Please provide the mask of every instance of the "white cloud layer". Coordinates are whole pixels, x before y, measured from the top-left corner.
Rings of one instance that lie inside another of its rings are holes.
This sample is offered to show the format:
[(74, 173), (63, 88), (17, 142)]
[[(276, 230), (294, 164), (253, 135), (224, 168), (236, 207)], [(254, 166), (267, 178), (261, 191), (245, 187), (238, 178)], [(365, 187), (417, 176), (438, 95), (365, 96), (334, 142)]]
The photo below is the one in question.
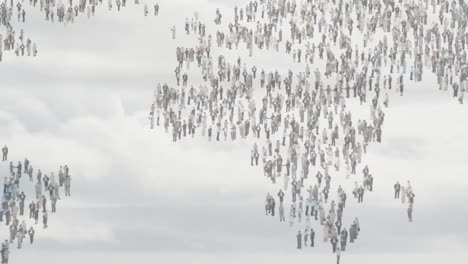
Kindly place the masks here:
[[(35, 167), (46, 171), (68, 163), (73, 178), (72, 197), (58, 205), (58, 214), (51, 217), (49, 230), (38, 233), (37, 244), (20, 252), (13, 251), (13, 263), (85, 263), (155, 263), (221, 263), (257, 263), (262, 262), (335, 263), (326, 244), (309, 253), (297, 254), (294, 250), (294, 231), (263, 215), (264, 193), (278, 190), (262, 176), (260, 170), (249, 167), (249, 143), (216, 145), (200, 140), (187, 140), (174, 144), (168, 135), (160, 131), (148, 131), (147, 115), (155, 83), (173, 79), (176, 45), (191, 45), (192, 39), (181, 34), (176, 43), (170, 39), (169, 27), (176, 23), (180, 28), (184, 20), (197, 9), (207, 19), (213, 19), (216, 6), (233, 4), (229, 1), (167, 0), (161, 2), (161, 17), (143, 17), (141, 8), (128, 8), (118, 14), (100, 8), (97, 17), (67, 26), (46, 24), (36, 12), (24, 29), (39, 42), (40, 56), (34, 60), (6, 57), (0, 65), (0, 144), (9, 144), (12, 160), (22, 160), (26, 155)], [(347, 263), (439, 263), (448, 259), (455, 263), (462, 263), (467, 258), (468, 234), (464, 220), (468, 217), (467, 198), (468, 146), (464, 140), (468, 134), (466, 123), (467, 107), (455, 103), (432, 87), (433, 80), (429, 78), (426, 82), (407, 90), (405, 97), (392, 97), (387, 115), (382, 145), (372, 146), (366, 158), (375, 178), (375, 192), (367, 196), (363, 206), (351, 202), (348, 210), (356, 213), (363, 228), (359, 243), (352, 246), (345, 256)], [(410, 180), (416, 191), (415, 224), (408, 225), (403, 207), (392, 199), (394, 180)], [(1, 165), (2, 174), (7, 173), (6, 163)], [(342, 184), (350, 190), (353, 180)], [(368, 111), (355, 106), (358, 111)]]

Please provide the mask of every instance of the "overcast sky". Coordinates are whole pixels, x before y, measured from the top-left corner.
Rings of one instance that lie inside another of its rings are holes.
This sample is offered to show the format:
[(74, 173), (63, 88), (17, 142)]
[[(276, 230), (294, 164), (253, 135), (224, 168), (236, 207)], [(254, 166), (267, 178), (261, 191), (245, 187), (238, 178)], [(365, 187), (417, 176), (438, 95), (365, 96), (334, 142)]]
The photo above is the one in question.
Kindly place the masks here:
[[(233, 0), (160, 0), (160, 17), (143, 17), (143, 6), (125, 8), (119, 13), (101, 7), (91, 20), (81, 18), (71, 25), (45, 23), (41, 14), (30, 11), (24, 30), (38, 44), (39, 56), (35, 58), (19, 58), (6, 53), (0, 66), (0, 145), (9, 144), (11, 160), (23, 160), (26, 155), (35, 168), (49, 171), (68, 163), (73, 178), (72, 197), (59, 202), (57, 214), (51, 216), (48, 230), (38, 232), (36, 245), (12, 251), (12, 263), (57, 263), (63, 260), (70, 264), (111, 262), (116, 264), (133, 262), (144, 263), (258, 263), (262, 261), (281, 263), (288, 261), (307, 263), (318, 260), (322, 263), (335, 263), (328, 244), (299, 252), (295, 250), (295, 230), (263, 214), (264, 200), (266, 192), (277, 192), (278, 186), (272, 186), (262, 175), (260, 169), (249, 167), (249, 144), (210, 144), (202, 140), (185, 140), (174, 144), (162, 130), (149, 131), (147, 119), (153, 91), (158, 82), (173, 82), (176, 46), (193, 46), (196, 39), (182, 35), (182, 27), (186, 17), (198, 10), (202, 19), (211, 25), (217, 6), (224, 11), (231, 7)], [(460, 264), (468, 258), (467, 202), (468, 197), (467, 124), (468, 109), (434, 87), (435, 79), (427, 74), (425, 82), (407, 88), (405, 97), (393, 96), (387, 111), (382, 144), (373, 145), (365, 158), (374, 175), (375, 191), (367, 194), (363, 206), (350, 201), (346, 211), (346, 221), (359, 216), (362, 230), (358, 242), (350, 246), (342, 257), (345, 263), (438, 263), (448, 260)], [(416, 194), (413, 224), (407, 223), (406, 207), (392, 199), (394, 181), (405, 182), (410, 179)], [(274, 59), (254, 57), (254, 61), (269, 66)], [(172, 41), (170, 28), (173, 24), (178, 27), (178, 38)], [(7, 163), (1, 163), (0, 168), (4, 176), (8, 173)], [(356, 106), (356, 111), (369, 111)], [(354, 181), (350, 180), (344, 186), (351, 186)], [(0, 233), (6, 235), (4, 226)]]

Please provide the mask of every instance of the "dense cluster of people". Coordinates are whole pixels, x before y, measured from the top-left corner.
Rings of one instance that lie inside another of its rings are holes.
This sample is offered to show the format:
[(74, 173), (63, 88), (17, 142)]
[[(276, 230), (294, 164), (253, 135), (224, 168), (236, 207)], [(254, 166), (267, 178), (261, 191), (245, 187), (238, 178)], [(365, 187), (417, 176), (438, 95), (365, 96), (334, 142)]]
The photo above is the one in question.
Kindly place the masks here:
[[(259, 166), (260, 154), (264, 175), (274, 183), (283, 177), (282, 188), (278, 191), (279, 204), (278, 209), (280, 221), (286, 222), (284, 200), (285, 192), (290, 191), (291, 202), (288, 215), (291, 228), (296, 223), (305, 222), (305, 231), (298, 233), (297, 248), (302, 248), (302, 240), (313, 247), (315, 234), (310, 221), (315, 219), (323, 229), (324, 242), (330, 241), (333, 252), (344, 251), (348, 240), (352, 243), (357, 239), (360, 230), (358, 218), (353, 220), (348, 231), (343, 225), (343, 217), (347, 194), (340, 185), (332, 195), (331, 181), (342, 173), (347, 178), (355, 175), (370, 142), (380, 142), (382, 137), (381, 131), (384, 119), (384, 114), (376, 91), (370, 108), (371, 120), (358, 120), (356, 127), (351, 113), (347, 108), (347, 99), (351, 96), (343, 91), (343, 78), (331, 88), (331, 73), (324, 74), (317, 68), (312, 74), (310, 67), (314, 60), (322, 60), (324, 49), (315, 55), (308, 54), (305, 70), (295, 74), (290, 69), (282, 76), (277, 70), (268, 72), (263, 68), (259, 74), (255, 65), (248, 69), (240, 56), (232, 65), (220, 53), (217, 58), (218, 70), (214, 69), (211, 51), (211, 34), (207, 39), (205, 31), (188, 26), (187, 35), (191, 29), (200, 37), (200, 46), (193, 48), (176, 48), (178, 65), (175, 71), (177, 85), (180, 89), (171, 88), (166, 84), (157, 86), (150, 116), (152, 127), (162, 125), (167, 132), (171, 129), (174, 142), (188, 136), (194, 137), (197, 129), (201, 129), (201, 136), (207, 137), (209, 141), (222, 141), (242, 139), (262, 140), (264, 144), (260, 147), (256, 141), (251, 150), (251, 166)], [(372, 191), (373, 178), (366, 165), (359, 185), (357, 180), (353, 194), (358, 203), (363, 202), (364, 191)], [(202, 72), (202, 77), (209, 85), (200, 85), (198, 91), (192, 86), (188, 90), (188, 69), (195, 58)], [(224, 33), (217, 32), (217, 41), (219, 49), (224, 43), (229, 50), (233, 44), (238, 47), (240, 37), (223, 40)], [(354, 84), (355, 97), (357, 90), (363, 104), (367, 95), (372, 96), (372, 89), (366, 92), (365, 81)], [(230, 23), (230, 32), (249, 32), (238, 23), (243, 19), (241, 11), (235, 11), (236, 30)], [(268, 193), (266, 201), (266, 213), (275, 216), (275, 198)], [(253, 40), (247, 40), (248, 53), (252, 54)], [(326, 57), (334, 56), (330, 46)], [(283, 16), (294, 15), (290, 9)], [(261, 42), (257, 40), (258, 48), (263, 49)], [(332, 73), (336, 68), (326, 66)], [(336, 202), (328, 197), (336, 195)], [(185, 62), (187, 71), (182, 73)], [(294, 61), (300, 62), (300, 55)], [(291, 46), (287, 44), (286, 53)], [(218, 14), (216, 20), (222, 20)], [(362, 75), (356, 78), (364, 79)], [(226, 82), (228, 87), (223, 89)]]
[[(1, 201), (0, 214), (0, 222), (4, 222), (9, 229), (9, 238), (4, 241), (1, 245), (0, 252), (2, 263), (9, 264), (10, 244), (15, 243), (17, 249), (21, 249), (25, 239), (31, 244), (33, 244), (36, 232), (34, 226), (40, 224), (45, 230), (48, 226), (49, 213), (56, 213), (58, 202), (61, 198), (62, 191), (66, 197), (71, 195), (71, 175), (67, 165), (62, 166), (58, 169), (58, 173), (50, 172), (49, 174), (41, 172), (39, 168), (36, 172), (29, 160), (25, 158), (23, 162), (19, 161), (16, 163), (9, 162), (9, 176), (4, 177), (3, 186), (3, 193)], [(3, 162), (8, 162), (8, 147), (5, 145), (2, 150), (3, 156)], [(24, 186), (28, 184), (34, 184), (35, 193), (28, 194)], [(30, 210), (28, 215), (26, 210)], [(30, 200), (29, 205), (26, 201)]]
[[(38, 8), (44, 16), (46, 21), (53, 23), (57, 22), (66, 25), (72, 23), (80, 16), (86, 16), (88, 19), (95, 15), (97, 5), (106, 5), (102, 0), (70, 0), (66, 1), (58, 0), (32, 0), (28, 1), (6, 0), (0, 4), (0, 63), (3, 59), (3, 52), (13, 52), (17, 56), (30, 56), (35, 57), (38, 53), (37, 44), (29, 38), (25, 36), (24, 30), (15, 28), (21, 24), (26, 22), (26, 11), (27, 7)], [(127, 6), (127, 0), (108, 0), (107, 5), (110, 12), (113, 8), (118, 11)], [(159, 16), (159, 4), (155, 3), (152, 8), (151, 13), (155, 16)], [(144, 16), (148, 16), (151, 11), (147, 3), (143, 4), (143, 12)], [(135, 0), (134, 5), (140, 5), (140, 0)]]
[[(15, 17), (16, 15), (19, 23), (25, 23), (26, 12), (23, 6), (24, 2), (16, 1), (10, 0), (12, 1), (3, 1), (0, 5), (0, 63), (3, 59), (3, 52), (14, 52), (16, 56), (36, 56), (38, 52), (36, 43), (26, 36), (25, 35), (23, 29), (17, 30), (14, 28), (15, 22)], [(34, 4), (38, 2), (35, 0)], [(41, 2), (41, 9), (42, 7), (42, 1)]]
[[(384, 109), (390, 105), (391, 91), (402, 96), (408, 83), (421, 82), (423, 73), (428, 69), (437, 76), (439, 90), (447, 91), (450, 86), (456, 99), (462, 104), (468, 90), (465, 43), (468, 39), (466, 30), (468, 7), (463, 1), (387, 1), (261, 0), (250, 1), (242, 8), (234, 7), (234, 20), (224, 22), (221, 12), (217, 9), (214, 20), (216, 31), (210, 34), (198, 17), (186, 19), (185, 34), (193, 33), (198, 39), (196, 47), (176, 47), (175, 84), (161, 83), (157, 84), (150, 112), (150, 127), (161, 126), (171, 135), (174, 142), (196, 134), (210, 141), (253, 141), (249, 164), (261, 167), (266, 178), (275, 184), (282, 180), (277, 198), (267, 193), (265, 209), (267, 215), (274, 216), (276, 210), (282, 223), (289, 215), (289, 226), (305, 221), (305, 227), (297, 233), (297, 248), (314, 245), (315, 231), (310, 223), (313, 219), (321, 225), (325, 242), (330, 242), (332, 250), (338, 257), (345, 250), (348, 239), (353, 244), (361, 230), (357, 217), (350, 224), (349, 231), (343, 227), (343, 216), (348, 194), (340, 184), (333, 188), (331, 182), (341, 182), (340, 177), (354, 180), (351, 196), (358, 204), (364, 202), (364, 193), (373, 191), (374, 178), (363, 159), (371, 143), (380, 143), (383, 139)], [(269, 69), (248, 62), (255, 52), (281, 53), (291, 57), (279, 67), (269, 65)], [(200, 70), (203, 83), (189, 83), (192, 61)], [(414, 194), (408, 186), (401, 196), (409, 199), (408, 218), (412, 222)], [(351, 110), (369, 107), (369, 116), (363, 116)], [(229, 50), (236, 50), (237, 59), (229, 60)], [(439, 13), (439, 19), (432, 19), (431, 13)], [(290, 197), (290, 205), (284, 206), (286, 196)], [(242, 50), (248, 55), (244, 58), (240, 55)]]

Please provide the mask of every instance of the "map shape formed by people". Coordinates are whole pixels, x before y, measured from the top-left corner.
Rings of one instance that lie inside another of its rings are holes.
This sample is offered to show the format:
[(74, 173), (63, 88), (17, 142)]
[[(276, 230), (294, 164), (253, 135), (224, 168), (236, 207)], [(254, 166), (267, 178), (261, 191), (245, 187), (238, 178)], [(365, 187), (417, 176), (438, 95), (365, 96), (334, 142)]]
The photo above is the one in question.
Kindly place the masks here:
[[(262, 255), (257, 252), (285, 251), (281, 257), (304, 262), (311, 259), (350, 263), (391, 255), (384, 261), (402, 260), (409, 250), (411, 259), (428, 263), (451, 256), (455, 260), (462, 257), (466, 234), (441, 219), (431, 217), (436, 207), (457, 224), (467, 209), (458, 203), (465, 193), (463, 152), (467, 147), (454, 141), (467, 133), (462, 121), (467, 111), (463, 101), (467, 91), (466, 30), (468, 6), (462, 1), (327, 1), (313, 0), (201, 1), (32, 1), (6, 1), (1, 4), (0, 63), (4, 111), (0, 112), (3, 131), (0, 136), (8, 145), (51, 167), (64, 160), (73, 167), (74, 188), (78, 190), (72, 201), (64, 201), (66, 216), (57, 215), (57, 230), (51, 230), (38, 252), (65, 252), (72, 247), (78, 256), (98, 263), (109, 257), (126, 264), (125, 257), (146, 262), (154, 258), (179, 263), (188, 259), (210, 262), (210, 255), (230, 256), (230, 261), (282, 261), (274, 257), (278, 253)], [(32, 257), (23, 251), (9, 261), (26, 261)], [(8, 263), (9, 247), (3, 246), (3, 262)], [(10, 168), (14, 187), (19, 173)], [(50, 200), (60, 194), (51, 187)], [(21, 228), (18, 237), (26, 238), (25, 228)], [(8, 212), (16, 210), (16, 203), (11, 203)], [(63, 187), (68, 174), (62, 172)], [(88, 247), (99, 249), (90, 254)], [(8, 235), (18, 232), (11, 227)]]

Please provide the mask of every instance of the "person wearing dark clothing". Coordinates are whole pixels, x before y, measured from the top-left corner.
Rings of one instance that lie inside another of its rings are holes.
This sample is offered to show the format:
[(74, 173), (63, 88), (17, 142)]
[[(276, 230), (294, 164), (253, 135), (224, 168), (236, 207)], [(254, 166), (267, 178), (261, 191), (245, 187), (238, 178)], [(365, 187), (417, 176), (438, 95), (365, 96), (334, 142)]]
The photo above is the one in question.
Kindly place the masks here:
[(19, 212), (20, 216), (24, 215), (24, 205), (26, 196), (25, 196), (24, 192), (22, 192), (19, 197), (20, 201), (19, 202)]
[(369, 191), (373, 191), (373, 177), (370, 173), (368, 177), (369, 185)]
[(314, 243), (315, 233), (313, 229), (311, 227), (310, 232), (310, 246), (313, 247), (314, 247)]
[(361, 187), (359, 187), (358, 192), (358, 203), (362, 203), (363, 201), (364, 189), (361, 185)]
[(39, 220), (39, 208), (36, 208), (34, 212), (34, 217), (36, 225), (37, 224)]
[(301, 231), (298, 231), (298, 233), (296, 237), (297, 237), (297, 249), (301, 249), (302, 247), (302, 235)]
[(34, 227), (30, 227), (29, 232), (28, 230), (28, 234), (30, 239), (30, 244), (33, 244), (34, 240), (34, 236), (35, 232), (33, 228)]
[(32, 201), (29, 205), (29, 209), (30, 215), (29, 213), (29, 218), (34, 218), (35, 206), (36, 208), (34, 201)]
[(341, 250), (344, 251), (345, 251), (347, 242), (348, 234), (348, 232), (345, 227), (341, 232), (340, 240), (341, 244)]
[(336, 248), (338, 241), (339, 240), (335, 237), (332, 237), (330, 241), (331, 245), (332, 243), (332, 248), (334, 254), (336, 252)]
[(5, 212), (6, 225), (8, 226), (10, 225), (11, 217), (11, 213), (9, 209), (8, 208)]
[(7, 161), (8, 157), (8, 147), (5, 145), (2, 149), (2, 161)]
[(280, 202), (281, 203), (283, 203), (284, 199), (284, 194), (282, 190), (280, 188), (280, 190), (277, 195), (278, 195)]
[(24, 163), (24, 173), (27, 173), (29, 168), (29, 161), (26, 157)]
[(394, 186), (394, 199), (398, 199), (400, 198), (400, 194), (401, 186), (398, 181)]

